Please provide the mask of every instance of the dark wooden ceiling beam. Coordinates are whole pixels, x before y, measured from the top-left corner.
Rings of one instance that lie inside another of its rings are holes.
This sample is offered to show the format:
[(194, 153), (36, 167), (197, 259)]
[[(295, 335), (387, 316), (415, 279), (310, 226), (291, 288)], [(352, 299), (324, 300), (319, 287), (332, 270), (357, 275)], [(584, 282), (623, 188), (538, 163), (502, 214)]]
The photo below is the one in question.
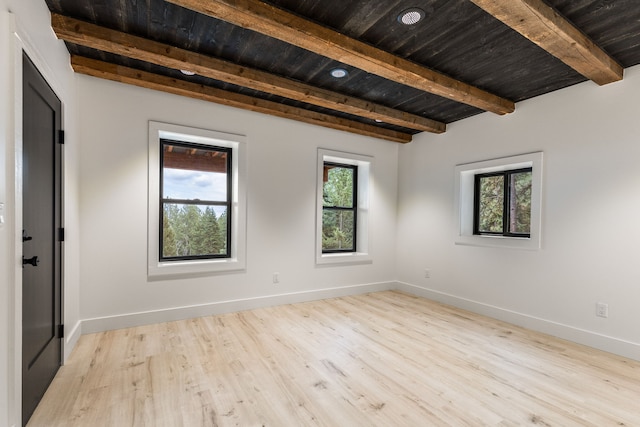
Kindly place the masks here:
[(355, 121), (315, 112), (274, 102), (198, 84), (101, 61), (79, 56), (72, 56), (71, 63), (73, 68), (76, 72), (96, 77), (178, 95), (271, 115), (353, 133), (400, 143), (410, 142), (413, 137), (409, 134), (395, 131)]
[(475, 4), (528, 39), (553, 55), (584, 76), (601, 85), (621, 80), (623, 76), (623, 68), (612, 58), (595, 44), (592, 40), (556, 11), (541, 0), (470, 0)]
[(166, 0), (170, 2), (195, 11), (269, 36), (393, 81), (498, 114), (506, 114), (514, 111), (515, 107), (513, 102), (460, 81), (362, 42), (283, 10), (258, 0)]
[(184, 69), (192, 71), (199, 75), (314, 105), (411, 129), (436, 133), (446, 132), (446, 125), (440, 122), (377, 104), (316, 87), (293, 80), (239, 65), (147, 39), (131, 35), (60, 15), (52, 14), (52, 27), (59, 38), (68, 42), (179, 70)]

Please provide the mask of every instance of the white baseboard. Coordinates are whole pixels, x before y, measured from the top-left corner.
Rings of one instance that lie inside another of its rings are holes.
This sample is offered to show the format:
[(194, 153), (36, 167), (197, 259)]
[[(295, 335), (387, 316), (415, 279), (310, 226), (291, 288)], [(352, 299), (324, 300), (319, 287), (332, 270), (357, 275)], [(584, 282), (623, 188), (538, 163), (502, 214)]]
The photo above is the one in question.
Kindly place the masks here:
[(78, 321), (69, 332), (69, 330), (65, 331), (64, 351), (63, 358), (63, 365), (71, 353), (81, 335), (81, 321)]
[(640, 344), (623, 340), (567, 325), (517, 312), (460, 297), (434, 290), (402, 282), (396, 282), (395, 289), (404, 292), (460, 308), (526, 328), (564, 339), (632, 359), (640, 361)]
[(210, 303), (205, 304), (179, 307), (86, 319), (77, 324), (68, 335), (65, 347), (65, 359), (74, 347), (80, 335), (111, 330), (227, 313), (287, 304), (305, 302), (393, 289), (453, 306), (533, 330), (636, 360), (640, 360), (640, 344), (627, 341), (544, 319), (426, 288), (402, 282), (381, 282), (376, 283), (324, 289)]
[(214, 315), (280, 305), (304, 302), (381, 291), (395, 289), (397, 282), (382, 282), (376, 283), (290, 293), (243, 299), (217, 302), (205, 304), (170, 308), (157, 310), (94, 318), (82, 320), (81, 333), (85, 334), (145, 325)]

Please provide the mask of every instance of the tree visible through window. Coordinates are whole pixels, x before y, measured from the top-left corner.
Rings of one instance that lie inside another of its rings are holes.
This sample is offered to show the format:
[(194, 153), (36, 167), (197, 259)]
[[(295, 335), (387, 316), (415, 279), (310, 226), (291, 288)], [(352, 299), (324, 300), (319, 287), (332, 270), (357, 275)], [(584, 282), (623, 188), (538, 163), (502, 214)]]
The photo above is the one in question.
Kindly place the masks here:
[(487, 234), (522, 237), (530, 237), (531, 216), (532, 169), (529, 168), (484, 174), (475, 175), (474, 230), (474, 234)]
[(357, 208), (357, 166), (325, 162), (323, 174), (323, 205), (322, 228), (322, 249), (323, 253), (336, 252), (356, 252)]
[(228, 258), (230, 253), (230, 220), (229, 215), (231, 207), (231, 149), (227, 148), (172, 141), (162, 139), (161, 144), (161, 185), (160, 212), (161, 216), (160, 233), (160, 261), (217, 258)]

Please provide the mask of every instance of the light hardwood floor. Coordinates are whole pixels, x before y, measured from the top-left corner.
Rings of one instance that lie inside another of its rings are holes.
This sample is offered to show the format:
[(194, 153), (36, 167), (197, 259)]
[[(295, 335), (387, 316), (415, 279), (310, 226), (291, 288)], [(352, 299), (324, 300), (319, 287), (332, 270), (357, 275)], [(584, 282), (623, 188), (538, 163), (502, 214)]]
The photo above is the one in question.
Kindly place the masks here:
[(83, 336), (66, 365), (60, 371), (31, 420), (29, 427), (115, 426), (186, 427), (209, 426), (591, 426), (640, 426), (640, 363), (405, 294), (389, 291), (119, 330)]

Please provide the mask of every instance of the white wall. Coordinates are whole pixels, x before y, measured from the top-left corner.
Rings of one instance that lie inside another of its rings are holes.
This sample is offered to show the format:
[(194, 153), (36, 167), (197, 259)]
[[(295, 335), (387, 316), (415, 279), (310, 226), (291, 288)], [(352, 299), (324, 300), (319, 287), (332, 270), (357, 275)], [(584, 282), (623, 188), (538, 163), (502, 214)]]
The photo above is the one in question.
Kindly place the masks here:
[(79, 249), (78, 220), (77, 154), (75, 132), (75, 78), (69, 65), (69, 57), (64, 44), (56, 39), (51, 29), (49, 13), (44, 0), (0, 0), (0, 108), (0, 203), (5, 202), (5, 223), (0, 230), (0, 426), (20, 425), (21, 325), (21, 242), (19, 238), (21, 226), (21, 194), (18, 190), (20, 171), (16, 172), (16, 159), (21, 159), (21, 95), (22, 91), (21, 74), (21, 48), (26, 51), (63, 102), (64, 126), (68, 133), (64, 156), (65, 225), (68, 230), (68, 239), (64, 246), (64, 320), (67, 330), (65, 345), (65, 358), (69, 353), (79, 335), (79, 272), (78, 259)]
[[(9, 374), (13, 369), (13, 354), (10, 350), (13, 340), (13, 297), (11, 286), (13, 282), (13, 255), (12, 251), (13, 243), (13, 231), (12, 218), (5, 214), (5, 223), (0, 225), (0, 425), (10, 425), (13, 420), (9, 418), (12, 411), (13, 401), (11, 394), (14, 387), (14, 376)], [(11, 131), (11, 111), (12, 101), (9, 96), (2, 96), (0, 102), (0, 203), (5, 203), (5, 209), (8, 209), (8, 200), (9, 186), (13, 181), (12, 176), (13, 170), (12, 163), (9, 159), (11, 155), (10, 145)], [(5, 0), (0, 0), (0, 27), (3, 29), (0, 33), (0, 92), (9, 94), (11, 76), (10, 57), (11, 48), (9, 31), (4, 30), (10, 26), (9, 15), (6, 11)]]
[[(640, 233), (640, 119), (640, 66), (626, 70), (624, 81), (602, 87), (589, 82), (520, 103), (513, 114), (502, 117), (487, 113), (451, 125), (444, 135), (421, 134), (410, 144), (399, 148), (398, 277), (406, 290), (598, 347), (640, 359), (640, 272), (638, 268)], [(544, 151), (542, 218), (542, 249), (538, 251), (498, 249), (455, 245), (454, 165), (532, 152)], [(595, 317), (595, 304), (599, 301), (609, 304), (609, 319)], [(431, 279), (424, 278), (424, 269), (431, 269)]]
[[(351, 134), (85, 76), (77, 76), (80, 107), (81, 167), (80, 175), (81, 189), (82, 248), (81, 271), (81, 313), (83, 332), (271, 304), (386, 288), (395, 278), (395, 240), (398, 144)], [(174, 280), (147, 281), (147, 182), (148, 120), (246, 135), (249, 170), (248, 183), (247, 268), (245, 272)], [(328, 267), (316, 267), (314, 254), (316, 164), (318, 147), (375, 156), (375, 164), (371, 234), (374, 262), (368, 265)], [(273, 272), (280, 273), (280, 284), (272, 284)]]

